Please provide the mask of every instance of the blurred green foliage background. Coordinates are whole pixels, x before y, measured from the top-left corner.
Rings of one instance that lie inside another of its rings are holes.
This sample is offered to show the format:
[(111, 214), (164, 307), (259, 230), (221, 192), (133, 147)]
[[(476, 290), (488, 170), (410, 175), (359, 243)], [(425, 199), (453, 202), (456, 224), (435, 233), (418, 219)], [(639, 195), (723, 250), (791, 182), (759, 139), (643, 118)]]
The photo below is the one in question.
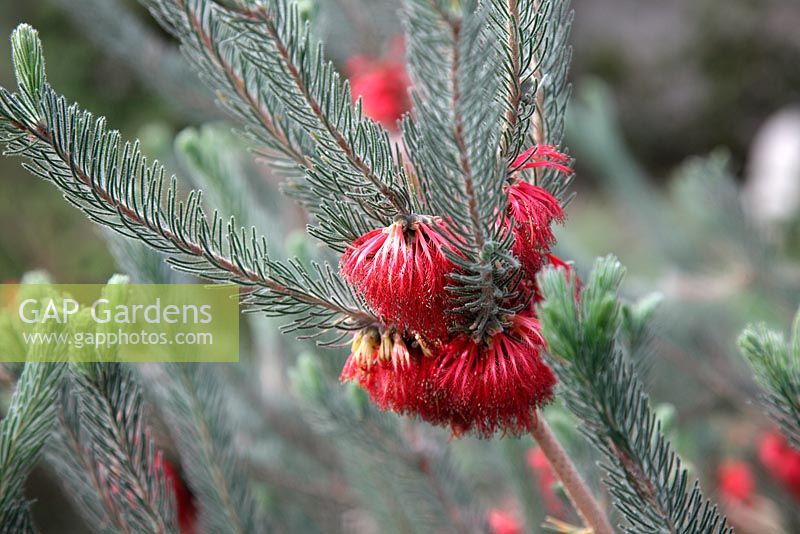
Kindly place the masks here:
[[(743, 217), (739, 190), (746, 178), (756, 179), (754, 142), (760, 129), (775, 113), (800, 106), (800, 4), (795, 0), (574, 0), (576, 15), (573, 33), (575, 102), (570, 114), (566, 144), (577, 159), (577, 198), (569, 208), (569, 221), (559, 234), (560, 255), (586, 268), (595, 256), (614, 252), (629, 268), (628, 291), (637, 298), (656, 290), (666, 294), (653, 359), (646, 364), (648, 387), (656, 400), (678, 414), (674, 439), (682, 455), (695, 463), (706, 487), (713, 487), (714, 467), (724, 456), (755, 458), (755, 437), (769, 425), (752, 403), (757, 391), (733, 344), (747, 321), (765, 320), (784, 330), (799, 301), (800, 272), (794, 264), (799, 248), (790, 227), (797, 227), (798, 213), (792, 214), (773, 240)], [(171, 140), (181, 129), (219, 117), (199, 82), (179, 68), (169, 42), (134, 0), (37, 0), (26, 2), (0, 1), (0, 35), (8, 35), (20, 21), (38, 27), (46, 50), (49, 81), (57, 90), (98, 115), (103, 115), (128, 138), (141, 136), (147, 152), (179, 168), (170, 155)], [(0, 158), (0, 281), (15, 280), (34, 268), (48, 270), (57, 282), (103, 282), (116, 270), (100, 230), (61, 198), (55, 188), (23, 171), (16, 160)], [(315, 28), (327, 40), (329, 55), (343, 65), (354, 52), (371, 53), (401, 30), (394, 0), (321, 0)], [(97, 6), (122, 5), (140, 26), (128, 33), (110, 30)], [(12, 86), (9, 44), (0, 44), (0, 85)], [(684, 163), (693, 156), (706, 156), (723, 146), (710, 160)], [(795, 170), (795, 192), (800, 200), (800, 165)]]
[[(18, 161), (2, 158), (0, 162), (0, 280), (18, 280), (24, 273), (33, 269), (44, 269), (52, 273), (56, 279), (87, 283), (107, 279), (114, 268), (105, 244), (98, 234), (98, 229), (64, 201), (53, 187), (33, 177), (21, 168)], [(47, 68), (51, 83), (71, 99), (78, 101), (97, 114), (106, 116), (112, 124), (127, 136), (136, 136), (143, 127), (155, 124), (174, 130), (186, 124), (172, 110), (174, 106), (153, 94), (124, 64), (102, 52), (85, 34), (72, 25), (64, 10), (68, 2), (59, 3), (48, 0), (37, 0), (33, 2), (0, 2), (0, 35), (9, 36), (14, 27), (21, 22), (29, 22), (40, 29), (44, 45), (49, 52)], [(7, 87), (14, 85), (9, 41), (4, 36), (0, 50), (0, 82)]]

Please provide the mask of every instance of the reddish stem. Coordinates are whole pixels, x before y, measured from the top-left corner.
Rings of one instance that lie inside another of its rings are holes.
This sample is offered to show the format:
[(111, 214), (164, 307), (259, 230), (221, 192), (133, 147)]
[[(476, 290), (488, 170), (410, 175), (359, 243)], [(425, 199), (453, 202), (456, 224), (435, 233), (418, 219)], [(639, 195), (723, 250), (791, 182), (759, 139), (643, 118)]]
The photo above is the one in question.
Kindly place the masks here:
[(530, 429), (530, 434), (541, 448), (564, 487), (572, 503), (582, 518), (585, 524), (592, 529), (594, 534), (614, 534), (614, 531), (604, 511), (594, 497), (572, 461), (547, 424), (540, 415)]

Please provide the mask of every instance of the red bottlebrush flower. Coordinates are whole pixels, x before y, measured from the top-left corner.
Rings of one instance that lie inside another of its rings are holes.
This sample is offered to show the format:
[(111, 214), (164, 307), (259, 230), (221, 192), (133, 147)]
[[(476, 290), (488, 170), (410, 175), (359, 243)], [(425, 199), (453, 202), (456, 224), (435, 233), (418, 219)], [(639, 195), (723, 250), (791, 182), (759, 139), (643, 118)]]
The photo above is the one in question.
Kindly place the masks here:
[(762, 438), (759, 449), (759, 459), (765, 468), (773, 478), (789, 491), (796, 500), (800, 501), (800, 451), (793, 448), (779, 432), (770, 432)]
[(402, 59), (402, 44), (401, 41), (397, 51), (393, 51), (391, 55), (399, 59), (372, 59), (362, 56), (355, 56), (348, 61), (348, 70), (353, 98), (362, 98), (362, 110), (368, 116), (391, 130), (397, 130), (397, 122), (411, 107), (411, 102), (409, 96), (410, 80), (406, 70), (405, 63)]
[(533, 316), (517, 315), (507, 331), (497, 334), (484, 343), (479, 343), (466, 336), (458, 336), (444, 346), (429, 349), (421, 342), (388, 330), (380, 334), (377, 328), (370, 328), (355, 335), (351, 354), (343, 368), (340, 378), (343, 382), (357, 382), (380, 409), (418, 417), (434, 425), (449, 426), (455, 436), (471, 431), (487, 438), (498, 431), (517, 435), (528, 430), (535, 416), (535, 410), (551, 400), (556, 382), (555, 376), (541, 359), (539, 352), (544, 344), (538, 329), (538, 322)]
[[(470, 431), (487, 438), (499, 431), (512, 434), (526, 433), (534, 421), (536, 409), (552, 399), (557, 378), (539, 356), (544, 344), (532, 306), (514, 316), (504, 330), (480, 341), (465, 334), (450, 335), (446, 312), (449, 303), (446, 288), (448, 277), (457, 267), (447, 258), (454, 252), (453, 239), (440, 219), (417, 216), (398, 221), (387, 228), (371, 231), (357, 239), (344, 254), (340, 263), (340, 272), (389, 326), (383, 330), (369, 329), (356, 335), (352, 352), (341, 374), (342, 381), (356, 381), (380, 408), (418, 417), (433, 424), (450, 427), (455, 436)], [(550, 225), (565, 216), (557, 200), (545, 190), (527, 183), (518, 183), (508, 187), (509, 203), (506, 221), (514, 221), (515, 251), (525, 270), (526, 299), (537, 300), (535, 276), (542, 266), (548, 264), (569, 269), (568, 265), (548, 253), (554, 239)], [(514, 162), (518, 169), (549, 165), (566, 172), (568, 159), (550, 147), (534, 147)]]
[(529, 469), (534, 473), (537, 479), (539, 490), (548, 513), (558, 517), (564, 516), (565, 511), (564, 504), (555, 492), (553, 488), (558, 479), (555, 474), (549, 461), (542, 450), (537, 447), (529, 450), (526, 458)]
[(568, 165), (570, 159), (568, 156), (560, 152), (554, 147), (550, 145), (536, 145), (521, 153), (514, 161), (511, 166), (512, 171), (517, 171), (522, 169), (541, 168), (553, 168), (563, 173), (569, 175), (575, 171)]
[(343, 382), (357, 382), (368, 394), (373, 402), (382, 410), (390, 410), (402, 414), (417, 416), (433, 424), (445, 425), (457, 420), (457, 415), (452, 412), (451, 405), (435, 387), (435, 358), (427, 353), (417, 341), (408, 341), (397, 335), (381, 334), (373, 328), (357, 333), (354, 339), (352, 352), (344, 366), (339, 379)]
[(742, 503), (747, 503), (751, 502), (754, 492), (755, 486), (754, 476), (750, 467), (746, 462), (732, 460), (723, 462), (717, 469), (717, 477), (718, 489), (721, 496), (729, 500)]
[(449, 245), (433, 225), (443, 231), (443, 223), (438, 220), (427, 222), (417, 220), (410, 223), (399, 221), (386, 228), (374, 230), (357, 239), (344, 254), (340, 263), (340, 272), (365, 298), (372, 308), (400, 330), (408, 330), (421, 335), (427, 340), (435, 344), (446, 340), (448, 333), (445, 309), (447, 277), (454, 267), (444, 254)]
[(491, 534), (522, 534), (524, 531), (523, 526), (519, 520), (512, 513), (498, 509), (491, 509), (488, 513), (488, 521)]
[[(513, 221), (516, 240), (513, 251), (519, 260), (528, 279), (532, 280), (537, 272), (546, 262), (544, 257), (555, 240), (551, 227), (554, 222), (563, 222), (564, 212), (558, 200), (542, 188), (520, 180), (507, 187), (508, 200), (508, 214)], [(513, 162), (510, 169), (512, 173), (523, 169), (538, 168), (553, 168), (565, 174), (572, 174), (573, 170), (567, 165), (570, 158), (549, 145), (537, 145), (520, 154)]]
[(517, 315), (506, 332), (497, 334), (485, 343), (478, 343), (466, 336), (458, 336), (443, 347), (434, 348), (432, 353), (417, 341), (409, 341), (396, 334), (378, 333), (377, 328), (361, 332), (354, 337), (353, 350), (340, 375), (341, 381), (355, 381), (366, 390), (373, 402), (382, 409), (415, 416), (436, 425), (449, 426), (456, 436), (471, 431), (487, 437), (498, 431), (514, 434), (525, 432), (533, 422), (535, 409), (552, 400), (556, 377), (540, 358), (539, 352), (544, 344), (536, 319), (529, 316)]
[(508, 187), (507, 192), (509, 200), (508, 211), (514, 222), (515, 241), (513, 251), (520, 262), (528, 279), (534, 279), (536, 274), (547, 261), (546, 254), (556, 239), (550, 226), (555, 222), (561, 222), (564, 218), (564, 213), (557, 199), (541, 187), (535, 186), (526, 182), (521, 182)]
[(513, 318), (511, 326), (504, 332), (495, 335), (485, 342), (478, 342), (465, 335), (459, 336), (445, 346), (440, 357), (436, 358), (436, 386), (460, 416), (455, 432), (473, 430), (484, 436), (490, 436), (499, 430), (513, 434), (525, 432), (532, 425), (535, 409), (552, 400), (556, 379), (553, 373), (540, 357), (540, 351), (545, 343), (540, 333), (538, 320), (532, 316), (518, 315)]

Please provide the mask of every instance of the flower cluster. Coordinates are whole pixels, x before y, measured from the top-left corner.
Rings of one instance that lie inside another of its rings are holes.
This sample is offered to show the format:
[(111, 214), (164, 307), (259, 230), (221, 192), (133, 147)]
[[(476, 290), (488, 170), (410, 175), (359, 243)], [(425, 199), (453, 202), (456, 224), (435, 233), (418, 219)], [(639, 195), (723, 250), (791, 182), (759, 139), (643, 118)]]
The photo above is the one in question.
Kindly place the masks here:
[[(797, 500), (800, 501), (800, 450), (794, 449), (779, 431), (770, 431), (761, 437), (758, 448), (758, 456), (762, 465), (771, 478)], [(717, 479), (720, 495), (729, 502), (752, 505), (755, 500), (756, 492), (755, 476), (752, 469), (748, 463), (736, 460), (729, 460), (720, 464), (717, 470)]]
[[(340, 379), (359, 383), (381, 409), (417, 416), (431, 423), (450, 427), (456, 436), (469, 430), (486, 437), (498, 431), (515, 434), (527, 431), (538, 408), (552, 399), (556, 378), (539, 356), (544, 344), (533, 306), (539, 297), (534, 277), (546, 265), (568, 268), (565, 263), (549, 253), (554, 241), (551, 225), (565, 218), (559, 202), (547, 190), (517, 179), (507, 186), (508, 205), (502, 220), (515, 235), (514, 252), (520, 262), (522, 283), (516, 314), (505, 318), (504, 329), (481, 339), (456, 331), (448, 287), (454, 284), (452, 277), (459, 270), (453, 260), (460, 255), (456, 233), (439, 217), (417, 215), (399, 216), (391, 226), (370, 231), (353, 242), (340, 260), (341, 273), (381, 318), (381, 323), (357, 333)], [(518, 169), (548, 166), (570, 174), (566, 157), (548, 146), (537, 146), (525, 152), (512, 165), (512, 178)]]

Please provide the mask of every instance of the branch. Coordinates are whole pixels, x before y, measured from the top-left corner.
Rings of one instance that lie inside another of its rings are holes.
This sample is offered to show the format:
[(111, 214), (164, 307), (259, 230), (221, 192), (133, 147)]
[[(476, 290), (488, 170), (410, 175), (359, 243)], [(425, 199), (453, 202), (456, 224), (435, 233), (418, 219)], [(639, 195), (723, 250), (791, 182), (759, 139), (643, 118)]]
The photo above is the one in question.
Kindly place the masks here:
[(538, 416), (530, 432), (533, 438), (538, 443), (553, 469), (558, 476), (575, 508), (583, 519), (585, 524), (591, 528), (594, 534), (613, 534), (614, 531), (605, 513), (596, 500), (575, 466), (541, 415)]
[[(307, 28), (303, 30), (295, 5), (280, 0), (271, 6), (219, 8), (228, 18), (228, 24), (242, 32), (246, 44), (244, 49), (253, 65), (261, 69), (272, 82), (270, 89), (286, 110), (327, 153), (316, 162), (317, 185), (323, 185), (330, 177), (329, 172), (349, 168), (351, 173), (360, 175), (370, 187), (389, 204), (391, 213), (387, 211), (387, 206), (375, 205), (363, 198), (364, 186), (354, 183), (355, 190), (348, 195), (369, 214), (381, 218), (391, 215), (410, 213), (409, 197), (401, 188), (406, 182), (402, 169), (394, 160), (386, 131), (374, 122), (361, 116), (360, 107), (352, 108), (348, 84), (341, 82), (332, 65), (323, 58), (321, 45), (312, 45)], [(361, 139), (369, 140), (365, 146)]]
[(161, 411), (171, 431), (171, 435), (181, 453), (189, 484), (203, 513), (202, 519), (206, 532), (254, 533), (263, 531), (264, 522), (257, 510), (256, 504), (251, 493), (249, 478), (242, 465), (236, 460), (233, 429), (225, 410), (225, 393), (214, 369), (206, 366), (184, 364), (148, 365), (143, 368), (158, 399)]
[(541, 19), (541, 27), (537, 28), (536, 45), (532, 50), (529, 64), (532, 69), (531, 76), (537, 80), (535, 103), (536, 115), (536, 123), (533, 142), (537, 144), (560, 145), (563, 139), (565, 114), (571, 91), (568, 75), (571, 63), (572, 49), (569, 43), (573, 14), (570, 0), (531, 0)]
[(122, 518), (113, 500), (110, 489), (100, 477), (97, 464), (89, 449), (81, 440), (78, 420), (77, 405), (73, 399), (63, 398), (59, 417), (60, 428), (54, 439), (55, 444), (51, 449), (49, 459), (55, 466), (62, 481), (69, 486), (69, 492), (87, 518), (96, 525), (111, 526), (117, 531), (126, 534), (133, 533)]
[(276, 44), (277, 50), (288, 68), (297, 90), (301, 93), (314, 114), (349, 160), (392, 204), (399, 214), (408, 215), (407, 207), (402, 203), (397, 194), (379, 179), (356, 152), (344, 135), (330, 120), (328, 116), (324, 113), (320, 104), (310, 92), (308, 82), (304, 77), (297, 65), (293, 63), (292, 58), (276, 27), (274, 19), (265, 7), (249, 14), (250, 18), (263, 22), (269, 34)]
[[(40, 458), (42, 449), (49, 435), (55, 416), (53, 405), (59, 389), (65, 365), (60, 363), (39, 363), (32, 361), (26, 363), (12, 398), (6, 415), (0, 423), (0, 526), (13, 524), (26, 529), (21, 532), (30, 531), (30, 519), (29, 504), (24, 495), (24, 486), (29, 474)], [(36, 354), (32, 354), (30, 360), (36, 360)], [(49, 346), (40, 350), (53, 350)]]
[(145, 420), (144, 403), (139, 385), (127, 365), (118, 363), (102, 364), (73, 364), (69, 388), (63, 390), (59, 415), (60, 427), (48, 455), (87, 520), (93, 524), (125, 533), (148, 532), (164, 534), (177, 532), (173, 495), (164, 473), (162, 454), (157, 448)]
[(249, 127), (261, 146), (265, 144), (272, 159), (286, 159), (282, 167), (285, 172), (293, 168), (308, 166), (310, 162), (303, 154), (302, 140), (290, 136), (288, 124), (277, 119), (265, 106), (264, 97), (258, 90), (259, 85), (253, 82), (251, 73), (244, 68), (239, 55), (234, 48), (222, 46), (226, 37), (223, 30), (214, 20), (209, 4), (196, 2), (192, 0), (170, 0), (166, 3), (155, 0), (142, 0), (161, 23), (182, 42), (184, 54), (191, 60), (217, 93), (218, 99), (236, 118)]
[(563, 273), (550, 268), (538, 277), (544, 298), (538, 312), (550, 355), (549, 362), (559, 377), (567, 407), (582, 423), (581, 430), (587, 438), (608, 460), (603, 466), (608, 476), (605, 482), (615, 499), (615, 505), (627, 521), (629, 532), (659, 532), (705, 534), (727, 534), (733, 532), (715, 506), (703, 498), (698, 482), (689, 488), (687, 471), (661, 431), (660, 425), (632, 365), (621, 353), (618, 337), (622, 322), (621, 307), (616, 293), (623, 275), (623, 267), (611, 257), (597, 261), (594, 271), (577, 299), (575, 276), (569, 282)]
[(478, 210), (478, 201), (471, 168), (468, 149), (465, 139), (464, 124), (464, 119), (460, 109), (461, 103), (461, 94), (459, 84), (459, 74), (461, 58), (460, 48), (461, 22), (446, 19), (451, 28), (453, 44), (453, 57), (451, 65), (450, 79), (452, 86), (452, 111), (454, 119), (454, 137), (459, 156), (459, 161), (465, 186), (465, 191), (468, 201), (468, 209), (474, 233), (477, 249), (484, 249), (486, 238), (484, 231), (484, 225), (481, 215)]
[(764, 390), (763, 401), (769, 413), (795, 447), (800, 448), (800, 313), (798, 313), (794, 321), (791, 340), (787, 343), (783, 334), (769, 329), (763, 324), (748, 327), (741, 335), (738, 343), (741, 351), (752, 368), (758, 382)]
[(98, 119), (74, 105), (70, 106), (46, 84), (38, 39), (36, 48), (15, 47), (15, 62), (20, 82), (20, 94), (0, 90), (0, 120), (9, 154), (29, 156), (31, 163), (26, 169), (58, 186), (69, 200), (97, 222), (127, 236), (140, 240), (170, 256), (170, 262), (177, 267), (212, 280), (234, 282), (249, 288), (248, 301), (268, 313), (279, 315), (299, 315), (291, 328), (307, 330), (352, 330), (377, 321), (360, 300), (329, 267), (314, 266), (320, 278), (315, 278), (297, 261), (285, 265), (268, 258), (265, 240), (255, 232), (237, 231), (234, 218), (226, 226), (215, 212), (210, 222), (201, 204), (201, 191), (190, 191), (183, 202), (177, 199), (177, 184), (174, 176), (168, 189), (164, 192), (164, 167), (156, 163), (148, 164), (135, 143), (122, 145), (118, 132), (106, 130), (104, 119)]
[[(215, 268), (230, 274), (237, 283), (247, 286), (261, 286), (278, 295), (306, 305), (345, 315), (351, 319), (370, 322), (375, 322), (375, 317), (364, 311), (342, 307), (306, 292), (280, 284), (257, 270), (248, 268), (234, 258), (221, 255), (200, 240), (193, 240), (187, 237), (185, 233), (171, 225), (167, 227), (158, 225), (119, 198), (115, 198), (109, 190), (100, 185), (100, 181), (89, 176), (86, 171), (75, 164), (76, 156), (66, 151), (54, 141), (53, 132), (46, 128), (31, 129), (18, 122), (12, 122), (14, 127), (33, 136), (53, 148), (57, 156), (64, 164), (69, 165), (73, 175), (81, 184), (91, 190), (103, 204), (107, 211), (118, 213), (126, 227), (140, 227), (146, 230), (154, 237), (161, 237), (171, 244), (176, 252), (202, 258)], [(270, 294), (251, 293), (254, 303), (258, 298), (267, 299)], [(174, 259), (175, 266), (188, 265), (181, 261)], [(211, 274), (206, 274), (209, 279), (217, 279)], [(229, 223), (229, 232), (234, 231)], [(231, 233), (231, 239), (235, 239), (235, 234)], [(196, 272), (193, 268), (188, 270)]]
[[(522, 89), (522, 80), (513, 74), (507, 81), (508, 101), (506, 115), (506, 124), (502, 138), (504, 146), (502, 148), (504, 153), (508, 153), (511, 134), (519, 121), (520, 109), (523, 94)], [(503, 0), (506, 2), (509, 18), (507, 26), (508, 36), (509, 65), (511, 73), (515, 74), (521, 72), (521, 45), (518, 30), (521, 26), (518, 0)]]
[(521, 2), (517, 0), (492, 0), (493, 10), (492, 22), (501, 61), (498, 68), (504, 80), (499, 96), (505, 110), (503, 122), (501, 126), (500, 151), (505, 160), (510, 163), (518, 156), (526, 141), (534, 108), (532, 97), (537, 88), (535, 84), (539, 79), (531, 68), (534, 52), (544, 46), (542, 29), (545, 19), (539, 2), (531, 0)]

